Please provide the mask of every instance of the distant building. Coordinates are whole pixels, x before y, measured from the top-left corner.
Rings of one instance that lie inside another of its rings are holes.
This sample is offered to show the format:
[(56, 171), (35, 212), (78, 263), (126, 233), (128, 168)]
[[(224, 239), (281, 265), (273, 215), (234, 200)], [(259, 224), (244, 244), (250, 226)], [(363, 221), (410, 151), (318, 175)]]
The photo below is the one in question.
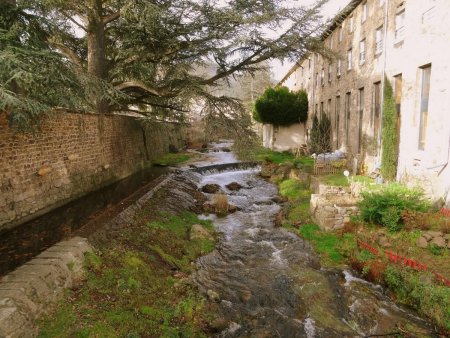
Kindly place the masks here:
[(432, 196), (449, 201), (450, 179), (450, 26), (450, 0), (353, 0), (335, 19), (323, 37), (324, 44), (338, 55), (330, 61), (318, 54), (307, 55), (289, 71), (280, 83), (294, 90), (303, 89), (308, 92), (310, 105), (309, 118), (306, 127), (306, 139), (314, 114), (326, 114), (331, 118), (333, 132), (332, 141), (333, 148), (343, 150), (358, 160), (361, 169), (370, 171), (380, 163), (384, 75), (393, 85), (398, 114), (399, 152), (397, 179), (406, 183), (423, 186)]

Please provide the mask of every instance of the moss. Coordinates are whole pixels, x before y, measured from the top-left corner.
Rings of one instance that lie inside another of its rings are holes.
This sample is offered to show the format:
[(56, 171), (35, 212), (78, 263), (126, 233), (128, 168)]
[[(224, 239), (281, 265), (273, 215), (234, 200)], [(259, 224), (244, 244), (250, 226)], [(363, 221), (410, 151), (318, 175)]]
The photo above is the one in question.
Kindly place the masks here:
[(187, 161), (194, 155), (190, 153), (168, 153), (163, 156), (152, 161), (153, 164), (163, 166), (170, 166), (182, 163)]
[(207, 239), (189, 241), (189, 230), (194, 223), (202, 223), (204, 227), (211, 230), (213, 225), (209, 222), (198, 220), (195, 214), (185, 213), (178, 215), (164, 213), (156, 215), (153, 221), (141, 221), (124, 230), (117, 236), (100, 248), (99, 252), (87, 254), (86, 259), (87, 278), (85, 283), (78, 289), (69, 292), (68, 296), (54, 312), (40, 322), (40, 337), (137, 337), (141, 336), (164, 337), (170, 336), (203, 337), (207, 329), (204, 324), (206, 315), (203, 298), (199, 294), (197, 289), (189, 282), (182, 282), (187, 275), (181, 272), (174, 273), (173, 269), (189, 272), (191, 268), (191, 262), (200, 255), (211, 251), (214, 247), (214, 241)]

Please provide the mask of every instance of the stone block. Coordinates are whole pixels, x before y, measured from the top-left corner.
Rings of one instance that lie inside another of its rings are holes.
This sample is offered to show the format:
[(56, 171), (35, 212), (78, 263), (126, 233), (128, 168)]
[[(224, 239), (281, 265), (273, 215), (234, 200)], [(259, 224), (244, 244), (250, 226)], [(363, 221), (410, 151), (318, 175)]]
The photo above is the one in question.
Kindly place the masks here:
[(442, 237), (434, 237), (430, 242), (431, 245), (435, 245), (441, 248), (445, 248), (446, 246), (446, 242), (444, 238)]
[(8, 305), (10, 306), (4, 306), (0, 307), (0, 337), (14, 338), (17, 337), (34, 337), (36, 334), (36, 330), (33, 326), (31, 321), (27, 317), (25, 313), (21, 311), (18, 307), (13, 304)]
[(426, 248), (428, 245), (428, 240), (423, 236), (422, 236), (418, 238), (416, 243), (418, 247), (422, 248)]

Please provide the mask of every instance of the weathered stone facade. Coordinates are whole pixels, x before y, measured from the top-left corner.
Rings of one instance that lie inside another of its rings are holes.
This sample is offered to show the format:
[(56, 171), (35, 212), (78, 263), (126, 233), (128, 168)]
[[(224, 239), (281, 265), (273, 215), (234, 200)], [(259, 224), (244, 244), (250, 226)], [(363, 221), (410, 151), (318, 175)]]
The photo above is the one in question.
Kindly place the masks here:
[(450, 178), (449, 154), (450, 150), (450, 116), (447, 112), (450, 105), (448, 86), (450, 75), (448, 56), (450, 2), (446, 0), (353, 0), (335, 19), (323, 37), (324, 44), (337, 54), (337, 58), (327, 59), (317, 54), (307, 55), (291, 69), (280, 83), (294, 90), (303, 89), (307, 91), (310, 105), (307, 129), (310, 130), (314, 114), (326, 114), (330, 117), (333, 131), (333, 148), (343, 150), (358, 160), (361, 170), (370, 171), (380, 163), (384, 75), (392, 85), (398, 111), (399, 148), (397, 179), (412, 185), (420, 185), (432, 196), (449, 202)]
[(170, 144), (180, 148), (184, 143), (183, 130), (181, 126), (171, 124), (143, 125), (136, 118), (126, 116), (67, 113), (59, 113), (48, 118), (44, 121), (40, 130), (33, 133), (15, 133), (6, 125), (0, 125), (0, 231), (17, 225), (97, 189), (127, 176), (141, 169), (153, 159), (167, 152)]

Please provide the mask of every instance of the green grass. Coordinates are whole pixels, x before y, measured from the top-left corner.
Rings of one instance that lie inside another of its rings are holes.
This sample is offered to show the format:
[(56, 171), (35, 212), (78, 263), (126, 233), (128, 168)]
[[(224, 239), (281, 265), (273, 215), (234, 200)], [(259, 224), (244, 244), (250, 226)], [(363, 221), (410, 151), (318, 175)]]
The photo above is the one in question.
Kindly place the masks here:
[(334, 186), (341, 186), (345, 187), (350, 185), (350, 182), (359, 182), (367, 184), (373, 183), (375, 181), (374, 180), (368, 177), (358, 175), (349, 177), (349, 181), (343, 174), (344, 173), (340, 173), (336, 174), (331, 174), (320, 177), (321, 182), (322, 182), (327, 185)]
[(312, 170), (314, 163), (314, 159), (308, 156), (302, 156), (297, 158), (290, 152), (280, 152), (269, 150), (271, 149), (261, 148), (256, 155), (256, 160), (261, 161), (267, 160), (276, 164), (292, 163), (296, 167), (304, 170), (308, 172)]
[[(194, 213), (184, 213), (177, 215), (163, 213), (157, 215), (157, 219), (150, 221), (140, 221), (131, 227), (125, 229), (116, 237), (102, 247), (99, 252), (87, 254), (85, 262), (87, 274), (86, 282), (79, 288), (68, 292), (66, 299), (59, 304), (58, 309), (40, 322), (40, 337), (205, 337), (205, 321), (206, 312), (203, 297), (199, 295), (197, 288), (188, 280), (179, 279), (193, 268), (190, 263), (199, 256), (213, 250), (215, 241), (204, 239), (189, 241), (189, 232), (192, 224), (199, 223), (211, 231), (213, 225), (208, 221), (199, 221)], [(174, 273), (173, 269), (186, 272), (178, 277)]]
[(345, 259), (356, 249), (357, 245), (355, 238), (352, 234), (345, 234), (341, 237), (338, 237), (336, 233), (322, 231), (317, 224), (307, 224), (300, 227), (298, 231), (301, 237), (311, 242), (316, 251), (321, 254), (321, 259), (324, 264), (329, 266), (332, 265), (339, 265), (345, 263)]
[(190, 159), (193, 155), (190, 153), (167, 153), (161, 157), (152, 161), (153, 164), (163, 166), (170, 166), (178, 164), (185, 162)]

